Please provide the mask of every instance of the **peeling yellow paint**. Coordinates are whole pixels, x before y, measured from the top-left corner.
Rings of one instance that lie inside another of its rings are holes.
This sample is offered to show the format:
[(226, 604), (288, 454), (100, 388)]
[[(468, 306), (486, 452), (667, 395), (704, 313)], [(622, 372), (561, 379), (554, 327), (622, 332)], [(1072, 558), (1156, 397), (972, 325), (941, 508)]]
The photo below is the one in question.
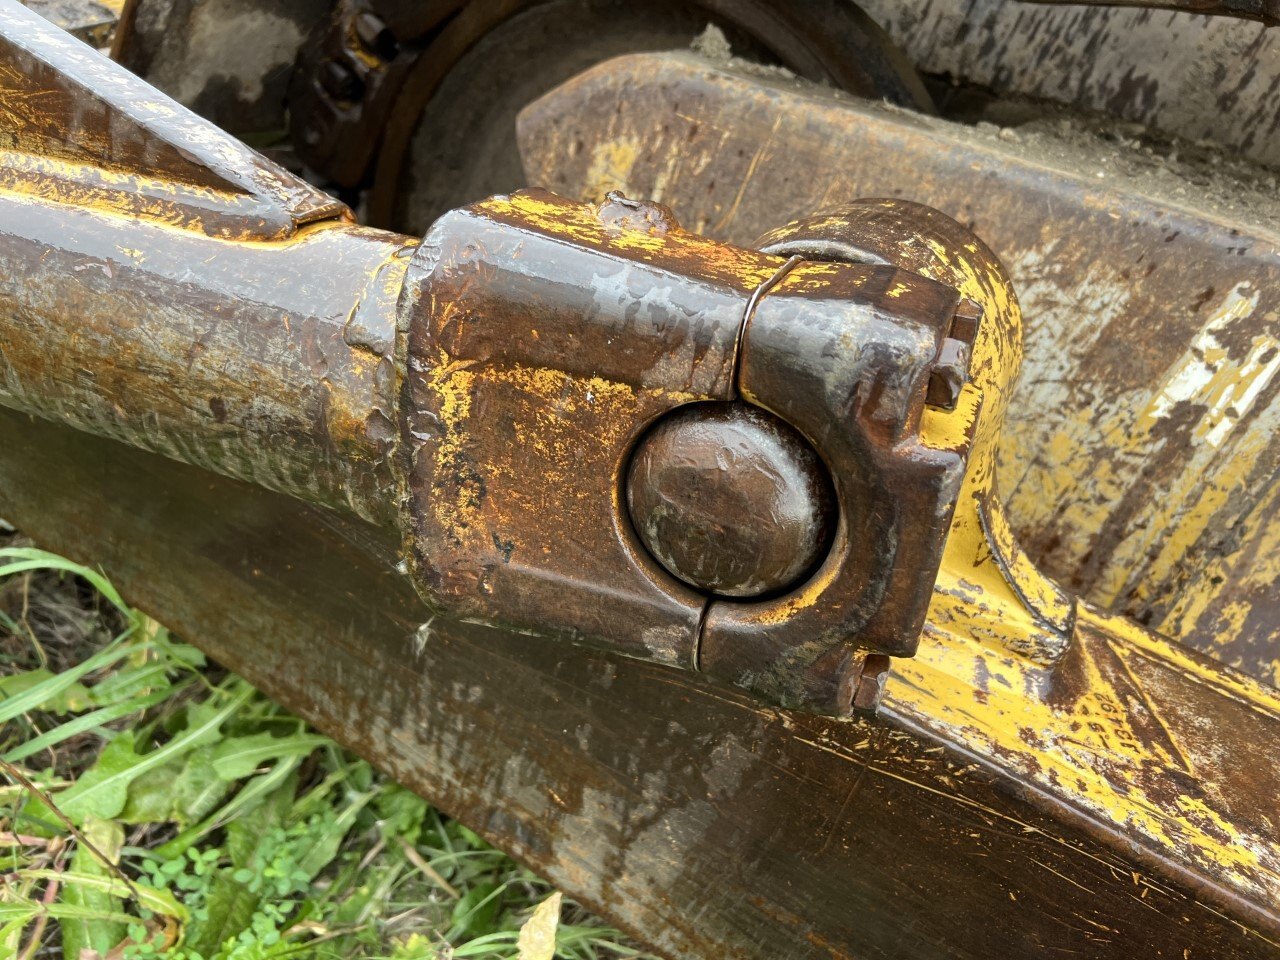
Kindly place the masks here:
[(634, 258), (641, 262), (676, 267), (685, 262), (708, 280), (731, 283), (749, 291), (770, 278), (785, 259), (719, 243), (686, 231), (671, 223), (651, 230), (614, 228), (602, 221), (597, 207), (570, 202), (544, 192), (523, 192), (490, 198), (475, 205), (476, 212), (499, 220), (514, 219), (530, 228), (560, 236), (568, 241)]
[[(1009, 626), (1002, 601), (988, 593), (989, 581), (964, 585), (954, 573), (940, 580), (926, 638), (916, 659), (895, 662), (885, 709), (903, 713), (1055, 795), (1067, 794), (1075, 806), (1113, 825), (1147, 838), (1157, 847), (1219, 875), (1264, 903), (1280, 895), (1280, 853), (1275, 835), (1252, 833), (1213, 801), (1212, 790), (1197, 796), (1177, 791), (1165, 770), (1183, 770), (1192, 778), (1206, 776), (1197, 764), (1212, 761), (1205, 745), (1176, 742), (1161, 719), (1162, 708), (1133, 672), (1136, 657), (1151, 661), (1180, 680), (1206, 686), (1271, 720), (1280, 719), (1280, 704), (1274, 691), (1244, 676), (1211, 665), (1125, 619), (1082, 608), (1078, 615), (1087, 632), (1075, 631), (1071, 685), (1058, 675), (1067, 665), (1049, 668), (998, 652)], [(1168, 796), (1155, 797), (1161, 782), (1168, 783)]]
[[(1190, 863), (1265, 904), (1280, 897), (1280, 848), (1273, 832), (1252, 832), (1207, 789), (1194, 795), (1174, 790), (1164, 771), (1184, 771), (1189, 778), (1215, 777), (1200, 767), (1224, 762), (1213, 743), (1176, 739), (1170, 731), (1189, 727), (1163, 721), (1165, 691), (1148, 691), (1145, 676), (1153, 671), (1170, 684), (1198, 684), (1258, 715), (1280, 720), (1280, 703), (1274, 690), (1202, 660), (1128, 620), (1105, 615), (1076, 602), (1036, 569), (1015, 541), (996, 492), (993, 448), (977, 441), (946, 548), (922, 644), (914, 659), (895, 661), (884, 707), (946, 737), (1107, 824), (1139, 837), (1180, 862)], [(1000, 420), (1017, 363), (1020, 321), (1012, 294), (997, 273), (930, 241), (938, 266), (932, 274), (983, 305), (986, 312), (975, 348), (972, 386), (983, 394), (981, 438)], [(1254, 342), (1254, 349), (1233, 365), (1224, 351), (1201, 350), (1194, 359), (1210, 372), (1192, 387), (1175, 375), (1165, 397), (1171, 403), (1190, 396), (1207, 396), (1206, 438), (1245, 401), (1256, 378), (1269, 377), (1272, 348)], [(948, 421), (927, 410), (921, 429), (926, 437), (947, 437)], [(1220, 316), (1245, 316), (1248, 300), (1240, 296), (1225, 304)], [(1222, 489), (1207, 493), (1201, 510), (1211, 514)]]

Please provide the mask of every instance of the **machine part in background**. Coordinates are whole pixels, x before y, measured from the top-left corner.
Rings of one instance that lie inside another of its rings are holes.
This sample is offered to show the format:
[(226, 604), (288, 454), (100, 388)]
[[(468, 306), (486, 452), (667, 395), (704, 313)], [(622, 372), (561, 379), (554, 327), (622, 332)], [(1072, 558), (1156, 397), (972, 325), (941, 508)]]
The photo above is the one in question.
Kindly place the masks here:
[(26, 5), (46, 19), (93, 47), (102, 49), (108, 45), (127, 0), (26, 0)]
[(1276, 478), (1280, 465), (1280, 356), (1273, 326), (1280, 307), (1276, 202), (1264, 183), (1223, 180), (1215, 192), (1193, 186), (1174, 163), (1155, 163), (1137, 151), (1048, 136), (1017, 139), (934, 119), (912, 117), (754, 76), (687, 55), (650, 55), (603, 64), (526, 109), (521, 118), (521, 143), (530, 178), (569, 196), (591, 197), (600, 187), (600, 158), (626, 158), (612, 168), (610, 184), (669, 203), (696, 231), (747, 244), (770, 226), (855, 195), (907, 196), (949, 212), (989, 241), (1009, 268), (1027, 316), (1027, 365), (1002, 436), (1001, 463), (1011, 525), (1030, 558), (1073, 591), (1106, 608), (1126, 613), (1270, 683), (1279, 681)]
[[(1019, 122), (1053, 116), (1044, 103), (1067, 104), (1144, 126), (1148, 131), (1118, 130), (1114, 138), (1123, 144), (1153, 130), (1192, 141), (1207, 140), (1227, 158), (1236, 156), (1280, 168), (1280, 34), (1263, 23), (1183, 12), (1110, 4), (1091, 6), (1023, 3), (1004, 0), (864, 0), (864, 8), (894, 39), (921, 71), (961, 85), (987, 89), (989, 119), (999, 123), (1012, 112)], [(1187, 0), (1162, 6), (1249, 14), (1273, 23), (1277, 10), (1274, 0), (1229, 0), (1224, 4)]]
[[(1100, 111), (1192, 140), (1207, 138), (1223, 150), (1280, 166), (1280, 106), (1271, 93), (1280, 74), (1280, 34), (1245, 20), (1186, 12), (1193, 9), (1264, 18), (1274, 14), (1264, 0), (1232, 0), (1226, 3), (1171, 2), (1179, 11), (1124, 6), (1064, 7), (992, 0), (864, 0), (860, 7), (838, 0), (814, 16), (813, 5), (776, 4), (768, 14), (750, 13), (750, 3), (620, 4), (616, 15), (632, 27), (625, 38), (579, 33), (573, 24), (588, 24), (590, 0), (578, 0), (578, 14), (555, 19), (574, 5), (566, 0), (528, 9), (514, 32), (500, 24), (525, 6), (515, 0), (464, 4), (462, 0), (398, 3), (388, 0), (291, 0), (266, 7), (241, 0), (138, 0), (138, 26), (124, 39), (124, 64), (186, 105), (256, 143), (275, 142), (285, 127), (285, 87), (295, 59), (302, 54), (293, 132), (322, 172), (348, 187), (370, 174), (378, 145), (394, 116), (396, 141), (377, 177), (376, 221), (422, 234), (438, 212), (492, 193), (526, 185), (509, 159), (491, 160), (491, 149), (508, 158), (513, 113), (569, 73), (553, 76), (556, 57), (573, 59), (575, 71), (613, 53), (683, 47), (711, 21), (719, 25), (728, 44), (719, 51), (786, 67), (803, 78), (920, 108), (928, 102), (908, 62), (931, 76), (944, 110), (996, 121), (1052, 116), (1052, 103)], [(359, 100), (335, 100), (318, 83), (352, 94), (352, 76), (365, 86)], [(399, 92), (412, 62), (423, 79)], [(432, 94), (438, 88), (450, 94), (458, 110)], [(1123, 142), (1138, 135), (1128, 129), (1114, 135)], [(608, 166), (602, 158), (601, 180), (608, 189)], [(451, 81), (446, 70), (456, 61), (460, 73)], [(861, 70), (871, 86), (847, 74)]]
[(314, 25), (328, 16), (333, 0), (181, 0), (138, 0), (132, 23), (124, 23), (117, 44), (118, 58), (123, 64), (174, 99), (225, 129), (258, 146), (272, 146), (285, 140), (287, 131), (286, 93), (296, 60)]
[[(5, 119), (11, 139), (0, 182), (51, 201), (92, 203), (117, 214), (133, 214), (214, 237), (245, 239), (278, 239), (292, 236), (304, 224), (348, 215), (342, 203), (268, 162), (242, 143), (228, 140), (216, 127), (167, 101), (138, 99), (138, 81), (105, 59), (86, 55), (85, 46), (59, 30), (38, 33), (18, 29), (23, 19), (5, 39), (5, 55), (13, 70), (2, 80), (7, 103), (40, 102), (41, 110), (9, 110)], [(68, 138), (67, 129), (81, 130), (79, 137)], [(148, 180), (149, 172), (165, 175)]]
[(367, 219), (375, 224), (421, 234), (445, 210), (525, 185), (514, 141), (515, 115), (523, 105), (592, 64), (626, 52), (687, 47), (711, 25), (718, 31), (713, 40), (754, 61), (776, 65), (811, 80), (918, 109), (932, 109), (923, 85), (879, 28), (847, 0), (818, 0), (801, 8), (759, 0), (506, 0), (492, 3), (411, 4), (389, 0), (340, 0), (333, 16), (306, 44), (291, 88), (290, 103), (295, 144), (308, 164), (343, 187), (352, 188), (373, 180)]

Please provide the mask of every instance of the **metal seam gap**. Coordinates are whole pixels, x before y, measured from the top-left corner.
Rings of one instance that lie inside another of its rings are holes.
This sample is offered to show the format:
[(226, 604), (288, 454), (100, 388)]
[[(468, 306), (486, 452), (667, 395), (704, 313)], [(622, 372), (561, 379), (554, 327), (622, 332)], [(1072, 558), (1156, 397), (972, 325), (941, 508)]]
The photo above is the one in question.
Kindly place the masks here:
[[(793, 255), (753, 290), (745, 305), (735, 341), (731, 388), (734, 399), (740, 399), (739, 381), (746, 330), (760, 301), (798, 265), (804, 261), (803, 256)], [(693, 653), (693, 668), (695, 672), (701, 672), (702, 647), (706, 624), (716, 597), (708, 596), (704, 601), (695, 630)]]

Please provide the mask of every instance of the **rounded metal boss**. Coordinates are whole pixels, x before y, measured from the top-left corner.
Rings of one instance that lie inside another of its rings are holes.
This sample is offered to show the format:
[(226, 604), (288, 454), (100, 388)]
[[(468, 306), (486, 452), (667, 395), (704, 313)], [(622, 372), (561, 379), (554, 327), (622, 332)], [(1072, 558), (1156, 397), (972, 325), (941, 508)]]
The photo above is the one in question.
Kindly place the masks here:
[(765, 410), (740, 403), (702, 403), (683, 407), (659, 421), (638, 443), (627, 474), (626, 497), (632, 523), (646, 549), (673, 576), (705, 592), (729, 598), (750, 598), (779, 593), (801, 582), (826, 554), (836, 523), (835, 496), (827, 470), (811, 446), (798, 431)]

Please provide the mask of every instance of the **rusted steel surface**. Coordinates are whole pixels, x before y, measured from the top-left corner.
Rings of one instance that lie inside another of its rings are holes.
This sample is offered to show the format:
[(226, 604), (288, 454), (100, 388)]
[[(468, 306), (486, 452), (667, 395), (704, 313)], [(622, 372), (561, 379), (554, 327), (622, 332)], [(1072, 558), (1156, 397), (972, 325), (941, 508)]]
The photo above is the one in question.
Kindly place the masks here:
[(6, 3), (0, 43), (0, 124), (8, 145), (0, 160), (0, 392), (3, 402), (291, 494), (354, 509), (369, 519), (394, 517), (386, 458), (394, 430), (394, 308), (411, 241), (352, 225), (346, 207), (272, 164), (14, 3)]
[[(911, 722), (897, 700), (876, 720), (839, 721), (775, 711), (676, 670), (547, 641), (437, 620), (426, 637), (414, 632), (427, 613), (395, 565), (395, 540), (383, 531), (322, 509), (54, 424), (0, 408), (0, 512), (53, 548), (103, 567), (127, 595), (218, 658), (587, 904), (672, 958), (964, 958), (1034, 958), (1068, 950), (1098, 960), (1156, 957), (1273, 958), (1280, 955), (1276, 928), (1247, 919), (1162, 858), (1077, 815)], [(1251, 725), (1263, 720), (1244, 705), (1206, 725), (1198, 715), (1208, 691), (1194, 662), (1170, 671), (1163, 654), (1089, 640), (1076, 677), (1101, 662), (1116, 685), (1131, 664), (1171, 699), (1192, 696), (1159, 714), (1172, 743), (1217, 738), (1218, 757), (1268, 757), (1273, 737)], [(1163, 739), (1138, 702), (1113, 685), (1114, 701), (1080, 701), (1073, 709), (1105, 718), (1115, 706)], [(1006, 688), (997, 673), (989, 684), (994, 703), (1019, 717), (1021, 690)], [(1182, 773), (1159, 785), (1194, 798), (1204, 787)], [(1034, 706), (1035, 723), (1071, 702), (1061, 695)], [(1251, 816), (1274, 809), (1258, 794)]]
[[(802, 7), (754, 0), (651, 0), (640, 5), (626, 0), (506, 0), (472, 3), (417, 3), (400, 0), (341, 0), (307, 42), (290, 90), (291, 128), (300, 152), (308, 164), (346, 188), (373, 181), (368, 214), (371, 223), (419, 234), (449, 208), (523, 186), (512, 133), (516, 112), (524, 104), (590, 64), (624, 52), (685, 47), (711, 23), (723, 30), (736, 50), (763, 62), (777, 63), (810, 80), (928, 110), (930, 99), (915, 72), (878, 27), (854, 5), (838, 0), (811, 0)], [(444, 130), (467, 130), (465, 138), (439, 135)]]
[(310, 500), (354, 509), (368, 518), (389, 520), (395, 513), (387, 456), (395, 432), (394, 303), (407, 262), (404, 238), (350, 226), (307, 227), (285, 244), (246, 245), (66, 204), (50, 204), (23, 194), (0, 193), (0, 402)]
[[(820, 216), (862, 248), (882, 253), (870, 263), (800, 258), (750, 314), (743, 333), (737, 384), (743, 398), (782, 417), (810, 438), (831, 469), (841, 517), (830, 552), (808, 582), (776, 600), (709, 606), (699, 650), (699, 669), (738, 685), (771, 690), (803, 666), (808, 698), (820, 704), (827, 698), (809, 693), (851, 644), (877, 654), (913, 655), (949, 532), (971, 501), (960, 492), (967, 473), (977, 478), (998, 434), (1005, 387), (1017, 374), (1020, 344), (1017, 310), (1000, 269), (978, 240), (957, 223), (921, 206), (870, 201)], [(929, 387), (952, 339), (961, 299), (981, 295), (987, 320), (968, 332), (975, 357), (963, 403), (928, 406)], [(982, 292), (964, 288), (966, 278), (923, 259), (899, 255), (908, 244), (927, 244), (956, 254)], [(764, 238), (777, 254), (801, 257), (810, 223)], [(802, 702), (793, 694), (782, 703)]]
[(1280, 676), (1275, 500), (1280, 466), (1280, 377), (1274, 318), (1280, 311), (1280, 242), (1268, 213), (1273, 199), (1243, 183), (1229, 201), (1202, 194), (1171, 170), (1155, 172), (1114, 152), (1089, 153), (1072, 141), (1024, 139), (1020, 141), (743, 75), (684, 55), (627, 58), (596, 69), (526, 110), (520, 123), (530, 181), (585, 198), (616, 187), (667, 202), (690, 227), (730, 241), (747, 242), (775, 224), (857, 195), (900, 196), (930, 204), (970, 225), (1007, 263), (1027, 317), (1026, 366), (1002, 436), (1001, 464), (1011, 523), (1028, 554), (1067, 587), (1274, 684)]
[[(637, 656), (708, 672), (783, 704), (846, 713), (866, 653), (910, 655), (915, 649), (967, 461), (981, 394), (959, 410), (925, 412), (927, 389), (960, 301), (956, 289), (884, 260), (870, 265), (797, 260), (714, 244), (683, 231), (666, 211), (612, 197), (596, 208), (532, 192), (483, 202), (442, 217), (426, 237), (407, 279), (401, 319), (407, 331), (403, 442), (409, 551), (430, 601), (449, 614), (623, 649)], [(633, 447), (658, 419), (688, 404), (729, 403), (740, 398), (780, 416), (809, 438), (831, 471), (840, 518), (830, 548), (809, 577), (782, 592), (727, 601), (674, 580), (637, 541), (618, 491)], [(1017, 368), (1008, 333), (989, 335), (987, 364)], [(928, 212), (907, 213), (894, 227), (904, 237), (929, 233)], [(564, 505), (551, 521), (546, 515), (548, 494)], [(843, 224), (856, 237), (864, 221), (854, 215)], [(973, 241), (957, 225), (945, 242)], [(992, 327), (1009, 320), (993, 310)]]
[[(256, 210), (228, 209), (216, 225), (194, 215), (182, 192), (196, 176), (223, 181), (246, 165), (244, 150), (103, 61), (60, 82), (69, 89), (101, 78), (112, 95), (78, 127), (44, 129), (72, 144), (101, 142), (101, 160), (148, 179), (157, 206), (118, 207), (91, 189), (105, 171), (89, 156), (64, 166), (65, 192), (50, 192), (40, 177), (19, 177), (0, 200), (11, 211), (0, 239), (0, 264), (6, 268), (0, 401), (226, 474), (389, 523), (399, 507), (421, 590), (441, 614), (607, 647), (710, 674), (781, 703), (834, 713), (850, 710), (867, 655), (911, 655), (918, 642), (983, 399), (924, 410), (961, 296), (955, 288), (890, 264), (831, 264), (726, 247), (684, 232), (663, 210), (613, 197), (596, 208), (537, 193), (495, 198), (443, 217), (423, 243), (351, 226), (338, 206), (333, 217), (268, 231)], [(674, 579), (635, 538), (619, 487), (634, 445), (660, 416), (688, 403), (737, 401), (741, 397), (788, 420), (811, 440), (831, 470), (839, 518), (828, 552), (801, 583), (732, 603)], [(8, 48), (25, 81), (76, 68), (53, 31), (32, 20), (11, 27)], [(305, 195), (286, 210), (302, 220), (327, 209), (284, 172), (252, 156), (256, 180)], [(19, 171), (49, 160), (18, 118), (9, 122), (25, 152), (6, 158)], [(988, 336), (988, 366), (1016, 368), (1016, 335)], [(167, 124), (134, 123), (122, 100), (131, 93), (143, 118), (164, 116)], [(895, 227), (905, 237), (925, 228), (923, 213)], [(397, 353), (390, 332), (395, 310), (403, 337)], [(990, 325), (1016, 322), (1010, 311), (996, 309)], [(548, 496), (565, 504), (548, 522)], [(139, 169), (148, 150), (158, 157), (156, 168)], [(184, 132), (204, 151), (181, 151)], [(948, 353), (947, 374), (965, 376)], [(958, 226), (947, 245), (968, 239)], [(392, 485), (386, 465), (402, 467)]]
[(333, 198), (271, 164), (212, 125), (182, 109), (18, 3), (4, 5), (4, 31), (0, 35), (0, 120), (6, 135), (0, 185), (50, 201), (89, 205), (114, 214), (134, 214), (170, 225), (188, 227), (213, 237), (270, 239), (291, 236), (301, 224), (343, 216), (346, 208)]
[[(1280, 34), (1266, 25), (1232, 18), (1119, 5), (1033, 4), (1003, 0), (861, 0), (861, 7), (885, 28), (920, 71), (992, 90), (1005, 99), (1023, 96), (1070, 104), (1196, 141), (1206, 139), (1231, 154), (1280, 167)], [(1227, 0), (1209, 5), (1196, 0), (1177, 0), (1163, 5), (1256, 11), (1273, 21), (1277, 10), (1273, 0)], [(1117, 131), (1123, 141), (1143, 136), (1141, 129)], [(1042, 119), (1051, 112), (1042, 108), (1031, 114)]]

